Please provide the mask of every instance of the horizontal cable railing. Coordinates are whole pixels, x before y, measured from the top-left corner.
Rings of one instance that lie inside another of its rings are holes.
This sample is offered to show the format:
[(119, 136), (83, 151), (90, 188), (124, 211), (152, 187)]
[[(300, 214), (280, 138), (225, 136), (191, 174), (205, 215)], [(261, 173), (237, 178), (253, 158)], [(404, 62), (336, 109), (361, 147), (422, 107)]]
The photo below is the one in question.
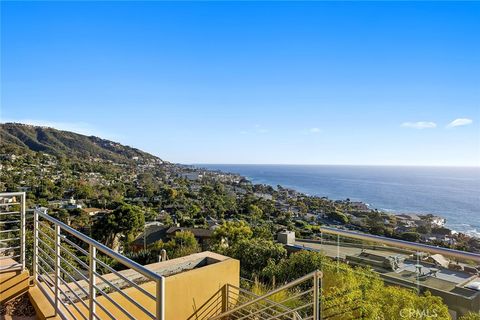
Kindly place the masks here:
[(259, 295), (247, 290), (228, 284), (226, 285), (225, 294), (224, 312), (211, 318), (212, 320), (223, 319), (247, 320), (248, 319), (284, 319), (295, 320), (320, 319), (320, 301), (319, 292), (321, 285), (322, 272), (315, 271), (287, 284), (272, 290), (265, 294)]
[(0, 270), (25, 269), (25, 223), (25, 192), (13, 192), (11, 193), (0, 193)]
[(164, 289), (165, 284), (164, 277), (129, 259), (47, 214), (46, 210), (35, 209), (34, 214), (33, 257), (33, 273), (36, 284), (55, 307), (56, 312), (62, 319), (160, 319), (164, 319)]

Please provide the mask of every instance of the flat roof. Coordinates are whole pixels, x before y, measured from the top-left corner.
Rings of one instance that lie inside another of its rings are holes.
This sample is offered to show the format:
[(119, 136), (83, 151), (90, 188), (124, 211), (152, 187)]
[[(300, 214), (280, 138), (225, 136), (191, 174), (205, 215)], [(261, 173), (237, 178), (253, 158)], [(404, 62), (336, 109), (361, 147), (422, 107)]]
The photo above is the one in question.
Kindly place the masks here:
[(296, 240), (294, 245), (298, 246), (312, 249), (324, 252), (325, 255), (331, 257), (336, 257), (338, 253), (340, 258), (344, 259), (348, 256), (357, 255), (363, 252), (366, 252), (371, 254), (380, 255), (385, 257), (392, 256), (399, 256), (408, 257), (408, 255), (400, 253), (396, 251), (390, 251), (386, 249), (364, 249), (360, 247), (348, 246), (341, 246), (341, 249), (339, 251), (337, 245), (321, 243), (315, 243), (303, 241)]

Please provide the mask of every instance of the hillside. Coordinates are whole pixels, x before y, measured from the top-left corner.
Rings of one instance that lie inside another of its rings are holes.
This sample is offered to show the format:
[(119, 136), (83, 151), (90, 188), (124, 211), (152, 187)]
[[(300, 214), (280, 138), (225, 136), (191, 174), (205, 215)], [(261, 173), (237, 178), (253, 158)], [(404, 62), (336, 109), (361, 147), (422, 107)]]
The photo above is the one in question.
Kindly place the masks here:
[(15, 151), (31, 151), (42, 152), (61, 157), (96, 158), (122, 163), (131, 162), (135, 156), (144, 160), (160, 160), (160, 159), (146, 152), (111, 141), (93, 136), (86, 136), (81, 134), (44, 127), (28, 125), (17, 123), (5, 123), (0, 125), (0, 153)]

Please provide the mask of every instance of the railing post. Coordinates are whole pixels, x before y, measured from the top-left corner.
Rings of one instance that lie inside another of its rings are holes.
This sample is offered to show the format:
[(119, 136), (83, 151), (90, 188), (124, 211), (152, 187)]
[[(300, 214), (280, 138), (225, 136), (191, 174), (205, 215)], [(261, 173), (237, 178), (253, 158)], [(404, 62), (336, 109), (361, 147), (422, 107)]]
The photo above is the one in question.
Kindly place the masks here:
[(314, 320), (318, 320), (320, 319), (319, 314), (320, 316), (319, 305), (319, 291), (318, 293), (319, 285), (319, 273), (317, 270), (314, 274), (313, 281), (313, 318)]
[(90, 297), (89, 302), (89, 320), (91, 320), (95, 319), (96, 301), (96, 291), (95, 287), (96, 281), (96, 274), (95, 276), (96, 268), (96, 247), (90, 243), (89, 248), (89, 293)]
[(33, 224), (34, 222), (33, 228), (34, 226), (33, 239), (33, 267), (32, 265), (34, 283), (37, 284), (38, 280), (38, 272), (37, 268), (38, 260), (38, 239), (39, 217), (37, 209), (35, 209), (34, 212), (34, 218)]
[(156, 283), (156, 319), (159, 320), (165, 320), (165, 279), (162, 275), (160, 278), (157, 278)]
[(60, 266), (61, 262), (60, 255), (61, 257), (60, 247), (60, 243), (61, 239), (60, 234), (61, 229), (59, 225), (55, 224), (55, 235), (54, 239), (55, 243), (54, 245), (55, 253), (55, 273), (54, 277), (55, 285), (54, 283), (55, 301), (55, 315), (58, 315), (60, 310), (59, 309), (59, 299), (60, 291), (59, 293), (60, 281)]
[(322, 319), (322, 304), (323, 286), (323, 274), (322, 270), (317, 272), (318, 276), (318, 281), (317, 279), (318, 285), (318, 291), (317, 289), (318, 295), (318, 304), (317, 302), (318, 318), (321, 319)]
[(26, 244), (26, 229), (25, 231), (26, 220), (25, 216), (26, 212), (25, 208), (26, 206), (25, 201), (26, 203), (26, 194), (24, 191), (21, 195), (21, 197), (20, 222), (21, 226), (20, 230), (21, 254), (21, 258), (20, 256), (22, 266), (22, 270), (24, 270), (26, 265), (25, 257), (26, 249), (25, 250)]
[(339, 272), (340, 260), (340, 236), (341, 235), (337, 234), (337, 272)]

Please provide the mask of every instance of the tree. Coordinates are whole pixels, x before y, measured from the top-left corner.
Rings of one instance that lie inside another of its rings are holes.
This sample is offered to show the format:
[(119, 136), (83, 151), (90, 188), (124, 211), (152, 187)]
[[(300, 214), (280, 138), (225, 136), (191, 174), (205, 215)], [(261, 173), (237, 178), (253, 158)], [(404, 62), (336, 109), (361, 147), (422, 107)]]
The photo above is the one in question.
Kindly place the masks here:
[(157, 218), (158, 214), (158, 212), (152, 208), (145, 208), (144, 217), (146, 222), (147, 221), (153, 221)]
[(337, 210), (330, 211), (332, 212), (327, 213), (327, 216), (332, 219), (336, 220), (344, 224), (348, 223), (349, 219), (348, 218), (344, 213)]
[(253, 238), (251, 239), (243, 239), (235, 243), (225, 250), (225, 254), (233, 258), (240, 260), (241, 269), (243, 276), (250, 278), (261, 273), (266, 266), (270, 263), (277, 263), (286, 257), (287, 253), (285, 248), (280, 244), (274, 243), (273, 241), (259, 238)]
[(167, 251), (167, 256), (170, 258), (175, 258), (184, 256), (199, 252), (200, 251), (200, 247), (192, 232), (188, 231), (177, 231), (173, 239), (167, 242), (159, 241), (156, 242), (149, 247), (150, 251), (155, 253), (158, 256), (163, 248)]
[(400, 238), (406, 241), (415, 242), (417, 242), (420, 238), (420, 234), (417, 232), (405, 232), (400, 235)]
[(65, 223), (69, 223), (68, 222), (70, 218), (70, 215), (68, 211), (64, 209), (60, 209), (56, 211), (54, 211), (50, 214), (55, 218)]
[(88, 213), (80, 209), (74, 209), (69, 211), (69, 212), (71, 219), (71, 226), (77, 229), (81, 229), (89, 227), (91, 224), (91, 218)]
[(93, 226), (93, 235), (100, 239), (107, 245), (114, 247), (117, 237), (121, 234), (128, 236), (129, 235), (140, 231), (144, 227), (145, 221), (144, 215), (140, 207), (127, 204), (122, 204), (113, 211), (105, 214), (98, 219)]
[(380, 212), (372, 212), (368, 214), (366, 221), (366, 223), (369, 233), (377, 235), (384, 236), (385, 234), (386, 229), (382, 215)]
[(95, 196), (95, 192), (92, 186), (89, 184), (85, 182), (81, 182), (76, 185), (74, 192), (77, 198), (82, 199), (90, 199), (94, 197)]
[(160, 193), (162, 197), (162, 202), (164, 205), (168, 205), (173, 203), (177, 197), (178, 195), (178, 191), (168, 186), (163, 186), (160, 191)]
[(260, 238), (268, 240), (272, 240), (274, 232), (272, 230), (272, 226), (273, 225), (264, 223), (265, 224), (254, 226), (252, 230), (253, 232), (253, 238)]
[(142, 173), (138, 175), (138, 183), (142, 192), (143, 196), (150, 198), (155, 194), (157, 190), (156, 189), (155, 182), (152, 174), (150, 173)]
[(244, 221), (228, 221), (216, 229), (213, 234), (213, 237), (217, 244), (224, 242), (226, 246), (232, 245), (237, 242), (244, 239), (250, 239), (253, 233), (249, 225)]
[(435, 227), (437, 228), (432, 228), (431, 232), (434, 234), (444, 235), (445, 236), (450, 235), (452, 231), (450, 229), (443, 227)]
[(262, 217), (263, 213), (262, 209), (260, 209), (257, 205), (251, 204), (250, 204), (248, 208), (248, 212), (252, 221), (256, 221), (260, 219)]
[(322, 313), (324, 317), (335, 320), (364, 318), (365, 319), (383, 319), (392, 320), (404, 318), (409, 319), (440, 319), (445, 320), (450, 319), (447, 306), (442, 302), (441, 298), (433, 296), (429, 293), (420, 296), (413, 290), (392, 286), (385, 286), (379, 275), (370, 270), (362, 268), (353, 268), (343, 263), (335, 262), (317, 252), (303, 251), (303, 250), (278, 263), (270, 263), (264, 270), (263, 274), (266, 278), (275, 279), (280, 282), (288, 282), (316, 270), (322, 271), (322, 293), (321, 297)]
[(382, 319), (426, 319), (430, 320), (439, 319), (446, 320), (451, 318), (448, 311), (448, 307), (443, 303), (441, 298), (437, 296), (432, 296), (428, 291), (423, 295), (418, 294), (414, 291), (396, 286), (383, 286), (381, 290), (375, 292), (368, 297), (368, 302), (371, 306), (372, 312), (382, 316)]
[(480, 320), (480, 313), (476, 313), (470, 312), (465, 315), (459, 318), (459, 320)]
[(189, 202), (186, 206), (185, 211), (186, 209), (187, 214), (192, 218), (196, 216), (201, 212), (201, 208), (197, 205), (195, 203)]
[(200, 252), (200, 247), (192, 232), (188, 231), (180, 231), (175, 233), (175, 235), (172, 241), (174, 242), (175, 246), (173, 252), (169, 256), (173, 258), (185, 256), (195, 253)]
[(268, 266), (263, 272), (264, 276), (271, 281), (275, 280), (281, 283), (294, 280), (316, 270), (320, 270), (321, 269), (326, 258), (322, 255), (318, 253), (303, 250), (291, 255), (286, 259), (283, 260), (278, 263), (270, 264)]

